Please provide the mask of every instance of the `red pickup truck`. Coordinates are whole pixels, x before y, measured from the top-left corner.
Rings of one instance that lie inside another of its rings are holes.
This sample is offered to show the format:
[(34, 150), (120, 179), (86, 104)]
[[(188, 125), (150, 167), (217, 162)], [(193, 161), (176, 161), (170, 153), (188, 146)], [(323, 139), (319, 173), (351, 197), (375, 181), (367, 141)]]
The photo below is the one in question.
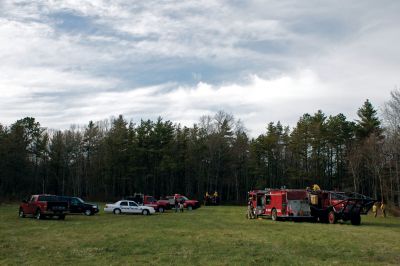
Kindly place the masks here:
[(184, 208), (187, 208), (187, 210), (192, 210), (200, 207), (200, 202), (196, 200), (191, 200), (184, 196), (185, 195), (176, 194), (173, 196), (168, 196), (164, 198), (166, 199), (161, 199), (158, 201), (156, 202), (160, 205), (158, 206), (162, 206), (166, 209), (170, 209), (175, 207), (175, 197), (176, 197), (178, 202), (182, 202), (183, 200)]
[(130, 196), (123, 198), (125, 199), (134, 201), (140, 205), (149, 206), (147, 207), (152, 207), (157, 211), (161, 213), (162, 213), (167, 209), (165, 205), (163, 204), (159, 204), (155, 198), (153, 196), (141, 194), (142, 193), (137, 193), (133, 195), (135, 196)]
[(32, 195), (29, 200), (23, 200), (19, 208), (19, 217), (23, 218), (27, 215), (31, 215), (33, 217), (37, 219), (41, 219), (45, 217), (52, 217), (56, 216), (58, 219), (63, 220), (65, 219), (65, 215), (69, 213), (69, 207), (67, 201), (60, 200), (60, 198), (54, 195), (43, 194), (41, 195)]

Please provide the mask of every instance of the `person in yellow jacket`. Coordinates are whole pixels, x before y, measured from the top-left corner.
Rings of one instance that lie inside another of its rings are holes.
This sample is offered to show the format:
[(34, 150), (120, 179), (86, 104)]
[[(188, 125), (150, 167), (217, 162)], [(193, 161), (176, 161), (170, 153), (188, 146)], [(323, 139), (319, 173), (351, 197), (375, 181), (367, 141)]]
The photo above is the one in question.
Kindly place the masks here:
[(383, 201), (381, 203), (381, 207), (380, 207), (382, 212), (382, 216), (385, 217), (386, 217), (386, 213), (385, 209), (386, 207)]
[(377, 203), (375, 203), (372, 208), (372, 212), (373, 212), (375, 219), (377, 216)]
[(318, 191), (321, 190), (319, 186), (316, 184), (315, 183), (312, 187), (312, 188), (314, 191)]
[(218, 205), (219, 203), (219, 196), (217, 191), (215, 191), (213, 195), (213, 203), (214, 205)]

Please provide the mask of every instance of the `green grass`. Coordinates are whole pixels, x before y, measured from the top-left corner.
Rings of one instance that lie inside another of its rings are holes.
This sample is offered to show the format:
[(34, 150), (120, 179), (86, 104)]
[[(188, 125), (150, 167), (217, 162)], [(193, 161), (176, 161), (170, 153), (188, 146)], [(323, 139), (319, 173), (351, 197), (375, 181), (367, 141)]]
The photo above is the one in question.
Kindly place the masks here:
[(17, 217), (18, 205), (0, 205), (0, 265), (35, 265), (40, 264), (49, 265), (80, 264), (103, 265), (139, 265), (143, 264), (164, 265), (268, 265), (273, 264), (296, 265), (322, 265), (326, 264), (349, 265), (398, 265), (400, 261), (400, 219), (391, 217), (385, 218), (362, 217), (362, 226), (353, 226), (347, 223), (334, 225), (303, 222), (274, 222), (270, 220), (245, 220), (245, 207), (203, 207), (192, 212), (178, 213), (169, 212), (146, 217), (137, 215), (117, 215), (101, 213), (95, 216), (71, 215), (66, 217), (66, 221), (50, 220), (36, 220), (29, 218), (21, 219)]

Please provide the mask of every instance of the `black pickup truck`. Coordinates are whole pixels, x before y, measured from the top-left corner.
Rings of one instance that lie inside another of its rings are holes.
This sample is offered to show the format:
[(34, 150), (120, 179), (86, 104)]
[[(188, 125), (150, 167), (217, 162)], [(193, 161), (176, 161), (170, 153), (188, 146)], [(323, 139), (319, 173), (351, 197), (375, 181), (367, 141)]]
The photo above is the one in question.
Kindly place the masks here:
[(77, 197), (65, 196), (59, 196), (60, 199), (69, 203), (69, 212), (72, 214), (82, 214), (82, 213), (88, 216), (93, 215), (99, 212), (99, 209), (97, 204), (93, 204), (85, 202), (81, 198)]

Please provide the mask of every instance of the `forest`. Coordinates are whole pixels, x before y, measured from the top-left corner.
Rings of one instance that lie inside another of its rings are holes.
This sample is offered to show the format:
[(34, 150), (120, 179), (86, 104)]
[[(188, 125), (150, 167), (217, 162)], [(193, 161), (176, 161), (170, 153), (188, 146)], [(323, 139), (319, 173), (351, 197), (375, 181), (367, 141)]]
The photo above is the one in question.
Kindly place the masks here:
[(112, 200), (138, 192), (150, 194), (158, 197), (175, 193), (181, 193), (200, 200), (205, 192), (218, 191), (223, 202), (244, 203), (249, 190), (256, 188), (305, 188), (315, 183), (323, 189), (358, 192), (395, 205), (400, 206), (400, 90), (393, 90), (380, 113), (369, 100), (360, 104), (355, 121), (349, 121), (342, 113), (327, 116), (321, 109), (312, 114), (302, 114), (294, 127), (285, 126), (278, 122), (266, 122), (265, 133), (251, 138), (243, 123), (230, 114), (221, 110), (212, 116), (203, 116), (191, 127), (182, 126), (171, 121), (165, 121), (161, 117), (154, 121), (146, 120), (135, 123), (120, 115), (110, 119), (94, 122), (90, 120), (86, 126), (72, 126), (67, 130), (52, 130), (44, 128), (34, 117), (23, 118), (10, 125), (0, 124), (0, 200), (18, 200), (35, 193), (47, 193), (65, 195), (75, 195), (94, 200)]

